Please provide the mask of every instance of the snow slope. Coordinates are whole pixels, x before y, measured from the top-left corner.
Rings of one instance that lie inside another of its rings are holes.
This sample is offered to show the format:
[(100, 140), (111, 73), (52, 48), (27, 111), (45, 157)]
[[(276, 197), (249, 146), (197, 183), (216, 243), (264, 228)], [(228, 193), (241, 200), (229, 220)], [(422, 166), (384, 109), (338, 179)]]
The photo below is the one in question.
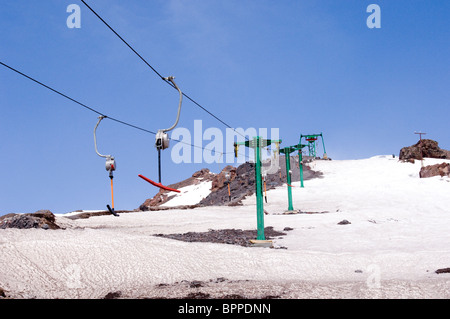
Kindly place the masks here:
[[(367, 159), (338, 161), (316, 161), (314, 169), (324, 172), (324, 178), (307, 181), (303, 189), (295, 182), (293, 190), (294, 208), (312, 214), (283, 214), (288, 207), (286, 186), (268, 191), (268, 202), (265, 206), (265, 224), (281, 231), (286, 227), (294, 228), (280, 238), (273, 239), (275, 248), (284, 247), (288, 249), (250, 248), (224, 244), (183, 242), (151, 235), (231, 228), (256, 229), (256, 208), (254, 195), (245, 199), (242, 207), (207, 207), (194, 209), (128, 213), (119, 217), (103, 216), (74, 220), (57, 215), (57, 224), (65, 226), (65, 230), (24, 230), (12, 229), (0, 230), (0, 287), (16, 298), (100, 298), (113, 291), (121, 291), (124, 298), (187, 296), (188, 291), (201, 290), (214, 296), (236, 293), (255, 298), (269, 294), (289, 298), (450, 298), (450, 274), (436, 274), (434, 270), (450, 267), (450, 179), (438, 177), (423, 179), (418, 178), (421, 163), (401, 163), (391, 156), (378, 156)], [(227, 281), (205, 285), (201, 288), (180, 288), (180, 282), (198, 280), (207, 282), (223, 276)], [(184, 195), (193, 201), (205, 194), (205, 184), (175, 199), (181, 203)], [(443, 162), (445, 160), (425, 159), (425, 165)], [(338, 225), (345, 218), (350, 224)]]
[(176, 195), (171, 199), (165, 203), (160, 206), (164, 207), (172, 207), (186, 205), (194, 205), (199, 203), (203, 199), (209, 195), (211, 191), (212, 181), (206, 181), (198, 184), (186, 186), (178, 189), (181, 193), (172, 193)]

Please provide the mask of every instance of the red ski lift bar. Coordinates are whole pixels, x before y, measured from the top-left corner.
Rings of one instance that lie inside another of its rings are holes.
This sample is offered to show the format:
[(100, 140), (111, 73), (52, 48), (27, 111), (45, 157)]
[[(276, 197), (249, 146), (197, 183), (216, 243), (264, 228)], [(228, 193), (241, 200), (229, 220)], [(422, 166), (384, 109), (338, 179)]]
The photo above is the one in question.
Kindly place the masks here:
[(168, 191), (176, 192), (180, 193), (180, 191), (179, 190), (168, 187), (156, 182), (151, 180), (144, 176), (140, 174), (138, 176), (144, 180), (157, 187)]

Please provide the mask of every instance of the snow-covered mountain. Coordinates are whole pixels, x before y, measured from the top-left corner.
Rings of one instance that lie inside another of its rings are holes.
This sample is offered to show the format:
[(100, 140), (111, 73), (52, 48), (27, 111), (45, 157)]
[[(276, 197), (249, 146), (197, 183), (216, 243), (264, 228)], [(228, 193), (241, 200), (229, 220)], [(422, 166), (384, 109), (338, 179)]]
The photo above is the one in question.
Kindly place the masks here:
[[(305, 187), (301, 188), (298, 181), (293, 183), (293, 206), (302, 213), (294, 214), (283, 214), (288, 209), (286, 184), (267, 191), (265, 225), (286, 234), (272, 239), (274, 249), (260, 248), (209, 242), (187, 242), (154, 235), (196, 233), (207, 233), (212, 230), (235, 229), (256, 230), (256, 207), (255, 194), (242, 199), (242, 206), (208, 206), (195, 208), (123, 213), (118, 217), (108, 215), (74, 220), (59, 214), (56, 221), (64, 230), (18, 229), (0, 229), (0, 282), (4, 290), (13, 297), (76, 298), (100, 298), (111, 292), (120, 291), (123, 298), (158, 297), (184, 297), (192, 292), (201, 292), (213, 298), (233, 293), (252, 298), (274, 295), (283, 298), (450, 298), (450, 273), (435, 270), (450, 268), (450, 178), (444, 177), (419, 178), (422, 161), (412, 163), (402, 162), (390, 155), (357, 160), (314, 161), (310, 169), (324, 173), (322, 177), (305, 181)], [(200, 184), (182, 189), (179, 197), (172, 198), (166, 205), (192, 203), (206, 195), (209, 184)], [(450, 160), (424, 158), (423, 165), (446, 162)], [(183, 283), (197, 281), (203, 284), (188, 286)]]

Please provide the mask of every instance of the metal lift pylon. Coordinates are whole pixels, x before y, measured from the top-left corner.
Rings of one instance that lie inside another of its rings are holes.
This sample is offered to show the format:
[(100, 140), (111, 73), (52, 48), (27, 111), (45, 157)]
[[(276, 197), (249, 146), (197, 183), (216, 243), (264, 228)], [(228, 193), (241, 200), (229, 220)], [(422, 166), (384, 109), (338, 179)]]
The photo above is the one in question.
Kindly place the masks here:
[[(285, 213), (289, 214), (290, 213), (295, 213), (293, 206), (292, 195), (292, 187), (294, 187), (292, 184), (292, 180), (291, 176), (292, 172), (290, 166), (290, 154), (296, 151), (298, 151), (300, 156), (302, 148), (307, 146), (308, 145), (300, 144), (299, 144), (291, 146), (280, 149), (280, 153), (282, 153), (285, 155), (286, 169), (287, 186), (288, 194), (288, 209)], [(300, 175), (301, 185), (303, 184), (302, 167), (301, 159), (299, 156)]]
[(315, 159), (317, 154), (316, 151), (316, 142), (319, 137), (321, 137), (322, 141), (323, 149), (324, 152), (323, 159), (328, 159), (326, 151), (325, 146), (323, 135), (322, 133), (318, 134), (311, 134), (305, 135), (301, 134), (299, 143), (301, 143), (303, 137), (309, 143), (307, 144), (309, 153), (308, 155), (314, 159)]
[(281, 143), (281, 140), (272, 140), (264, 139), (259, 136), (257, 136), (252, 139), (244, 142), (240, 142), (234, 143), (235, 153), (236, 158), (237, 156), (238, 147), (241, 145), (254, 149), (255, 153), (255, 172), (256, 196), (257, 218), (257, 236), (256, 240), (249, 241), (255, 246), (260, 247), (272, 247), (272, 241), (266, 240), (264, 232), (264, 210), (263, 187), (262, 174), (261, 153), (261, 149), (274, 143)]

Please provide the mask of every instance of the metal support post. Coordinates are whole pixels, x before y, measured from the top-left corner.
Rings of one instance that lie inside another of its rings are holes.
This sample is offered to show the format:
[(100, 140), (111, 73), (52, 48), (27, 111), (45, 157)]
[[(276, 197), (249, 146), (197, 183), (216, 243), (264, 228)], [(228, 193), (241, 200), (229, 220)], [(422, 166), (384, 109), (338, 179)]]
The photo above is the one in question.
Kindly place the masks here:
[(301, 188), (304, 188), (303, 175), (303, 165), (302, 150), (300, 149), (298, 150), (299, 162), (300, 178), (300, 182)]
[(290, 159), (289, 151), (290, 149), (291, 148), (288, 147), (284, 148), (286, 167), (287, 180), (288, 198), (288, 210), (291, 211), (293, 210), (292, 197), (292, 192), (291, 187), (292, 189), (291, 178)]
[(255, 144), (255, 173), (256, 189), (257, 211), (257, 240), (265, 240), (264, 229), (264, 213), (262, 187), (261, 162), (261, 140), (259, 136), (254, 138)]
[(271, 242), (269, 241), (265, 241), (264, 226), (264, 210), (263, 187), (262, 173), (261, 152), (261, 148), (271, 145), (273, 143), (281, 143), (281, 140), (268, 140), (257, 136), (251, 140), (244, 142), (238, 142), (234, 144), (236, 158), (237, 154), (239, 145), (243, 145), (247, 147), (255, 149), (255, 183), (257, 214), (257, 237), (255, 245), (261, 245), (265, 246)]
[(288, 194), (288, 212), (290, 212), (294, 210), (292, 200), (292, 184), (290, 162), (290, 154), (295, 151), (298, 151), (299, 155), (300, 177), (302, 188), (303, 186), (303, 170), (301, 160), (302, 162), (301, 152), (302, 148), (308, 146), (303, 144), (302, 144), (299, 144), (287, 147), (286, 147), (280, 150), (280, 153), (282, 153), (285, 155), (286, 167), (287, 182)]

